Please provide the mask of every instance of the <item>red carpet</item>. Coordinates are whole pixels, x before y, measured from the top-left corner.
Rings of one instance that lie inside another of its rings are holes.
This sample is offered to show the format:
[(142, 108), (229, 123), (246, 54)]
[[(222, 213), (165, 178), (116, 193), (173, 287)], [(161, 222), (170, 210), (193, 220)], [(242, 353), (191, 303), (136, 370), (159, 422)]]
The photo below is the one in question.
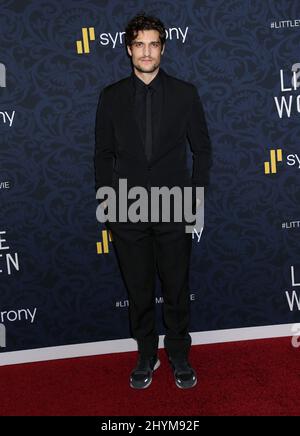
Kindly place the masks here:
[(123, 416), (130, 415), (157, 416), (248, 415), (300, 415), (300, 350), (292, 347), (290, 338), (277, 339), (199, 346), (192, 346), (190, 360), (198, 374), (198, 385), (189, 391), (176, 388), (164, 350), (158, 350), (162, 363), (154, 375), (152, 384), (148, 389), (140, 391), (133, 390), (128, 384), (129, 374), (136, 362), (136, 352), (61, 360), (29, 364), (0, 367), (0, 415), (35, 415), (89, 415), (102, 416), (106, 415)]

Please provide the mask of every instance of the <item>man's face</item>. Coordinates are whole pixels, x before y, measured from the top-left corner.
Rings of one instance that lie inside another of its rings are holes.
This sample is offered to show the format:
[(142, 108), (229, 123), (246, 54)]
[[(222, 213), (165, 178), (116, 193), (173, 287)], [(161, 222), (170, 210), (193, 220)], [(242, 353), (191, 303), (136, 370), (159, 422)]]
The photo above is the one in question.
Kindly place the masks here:
[(128, 53), (132, 58), (132, 62), (134, 67), (139, 71), (145, 73), (151, 73), (155, 71), (159, 66), (161, 61), (161, 56), (164, 51), (164, 45), (162, 50), (161, 43), (159, 37), (159, 32), (156, 30), (146, 30), (142, 31), (139, 31), (137, 36), (133, 41), (131, 47), (127, 46)]

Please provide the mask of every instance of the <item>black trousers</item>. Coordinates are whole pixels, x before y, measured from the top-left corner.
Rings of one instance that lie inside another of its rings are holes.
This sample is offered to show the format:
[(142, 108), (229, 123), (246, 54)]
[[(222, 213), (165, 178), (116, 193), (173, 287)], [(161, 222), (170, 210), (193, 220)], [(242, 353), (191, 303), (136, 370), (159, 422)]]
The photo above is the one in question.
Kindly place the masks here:
[(189, 268), (192, 243), (191, 233), (186, 233), (184, 223), (171, 222), (125, 223), (109, 223), (105, 226), (111, 230), (113, 241), (121, 272), (128, 292), (131, 335), (137, 340), (138, 350), (141, 354), (151, 356), (157, 352), (159, 338), (156, 330), (155, 319), (155, 294), (156, 272), (158, 272), (162, 287), (163, 299), (163, 318), (166, 330), (164, 345), (169, 356), (188, 356), (191, 344), (191, 337), (188, 332), (190, 315)]

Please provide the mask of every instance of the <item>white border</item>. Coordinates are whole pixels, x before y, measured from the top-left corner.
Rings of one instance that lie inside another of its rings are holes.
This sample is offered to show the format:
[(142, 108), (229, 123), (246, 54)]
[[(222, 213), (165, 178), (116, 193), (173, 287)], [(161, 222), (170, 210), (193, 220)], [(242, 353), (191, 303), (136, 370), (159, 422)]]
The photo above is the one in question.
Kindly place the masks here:
[[(125, 352), (133, 351), (137, 351), (137, 345), (135, 339), (122, 339), (115, 340), (51, 347), (0, 353), (0, 366), (51, 360), (79, 357), (96, 355)], [(192, 345), (209, 344), (249, 340), (293, 336), (292, 330), (293, 324), (281, 324), (279, 325), (231, 329), (199, 332), (190, 333), (192, 338)], [(163, 348), (163, 334), (159, 338), (159, 348)]]

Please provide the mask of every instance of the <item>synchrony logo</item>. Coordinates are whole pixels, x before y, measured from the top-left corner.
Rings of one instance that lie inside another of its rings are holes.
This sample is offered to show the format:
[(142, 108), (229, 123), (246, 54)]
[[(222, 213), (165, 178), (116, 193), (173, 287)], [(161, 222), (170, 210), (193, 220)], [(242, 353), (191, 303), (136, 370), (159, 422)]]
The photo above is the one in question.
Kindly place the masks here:
[(0, 111), (0, 116), (1, 116), (0, 120), (1, 120), (3, 124), (10, 126), (8, 127), (12, 127), (12, 126), (14, 119), (15, 114), (15, 110), (11, 112), (5, 111)]
[[(81, 39), (76, 41), (76, 50), (78, 55), (86, 54), (90, 54), (90, 42), (96, 40), (95, 35), (95, 27), (83, 27), (81, 30)], [(113, 49), (118, 45), (124, 45), (124, 36), (125, 32), (117, 32), (113, 34), (111, 33), (101, 33), (98, 38), (100, 45), (105, 46), (111, 45)], [(166, 38), (170, 40), (178, 40), (183, 42), (181, 43), (185, 43), (187, 36), (188, 26), (184, 28), (176, 27), (166, 29)]]
[(1, 323), (5, 324), (9, 322), (22, 321), (28, 321), (32, 324), (35, 320), (37, 310), (36, 306), (35, 308), (31, 309), (28, 308), (22, 309), (0, 311), (0, 319)]
[(270, 174), (270, 173), (274, 174), (277, 173), (277, 162), (282, 162), (282, 149), (276, 149), (278, 150), (273, 149), (271, 150), (270, 151), (270, 161), (265, 161), (264, 164), (264, 170), (265, 174)]
[(86, 54), (90, 53), (90, 46), (89, 42), (95, 40), (95, 31), (94, 27), (85, 28), (87, 27), (83, 28), (82, 29), (82, 40), (78, 40), (76, 41), (77, 53), (80, 54)]
[(28, 321), (32, 324), (35, 320), (37, 309), (37, 308), (32, 309), (26, 308), (27, 309), (6, 310), (0, 311), (0, 348), (5, 348), (7, 344), (6, 343), (6, 324), (11, 323), (17, 321)]
[[(264, 162), (264, 172), (266, 175), (275, 174), (278, 172), (278, 163), (283, 163), (283, 156), (282, 149), (271, 149), (270, 152), (270, 160)], [(286, 160), (286, 164), (289, 166), (294, 166), (298, 169), (300, 169), (300, 154), (299, 156), (296, 152), (295, 154), (291, 154), (287, 155)]]
[(108, 254), (109, 252), (109, 241), (112, 241), (112, 235), (111, 231), (103, 230), (102, 231), (102, 239), (101, 243), (100, 241), (96, 243), (97, 253), (98, 254)]
[[(6, 111), (0, 111), (0, 121), (2, 121), (2, 124), (7, 125), (10, 127), (12, 126), (14, 120), (15, 112), (16, 111), (10, 111), (12, 112)], [(0, 63), (0, 86), (1, 88), (5, 88), (6, 86), (6, 66), (2, 63)]]

